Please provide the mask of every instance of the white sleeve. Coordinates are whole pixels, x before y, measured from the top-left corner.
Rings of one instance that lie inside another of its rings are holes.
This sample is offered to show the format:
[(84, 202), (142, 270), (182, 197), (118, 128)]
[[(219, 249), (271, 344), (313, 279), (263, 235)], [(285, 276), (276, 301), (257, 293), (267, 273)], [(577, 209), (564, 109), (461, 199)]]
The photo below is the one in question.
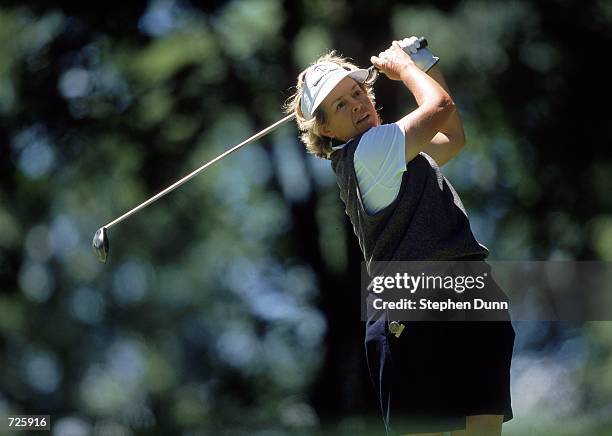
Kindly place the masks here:
[(405, 134), (397, 124), (387, 124), (369, 129), (362, 137), (355, 152), (354, 164), (363, 203), (368, 213), (375, 213), (381, 210), (392, 202), (398, 194), (402, 179), (403, 173), (406, 169), (405, 150)]

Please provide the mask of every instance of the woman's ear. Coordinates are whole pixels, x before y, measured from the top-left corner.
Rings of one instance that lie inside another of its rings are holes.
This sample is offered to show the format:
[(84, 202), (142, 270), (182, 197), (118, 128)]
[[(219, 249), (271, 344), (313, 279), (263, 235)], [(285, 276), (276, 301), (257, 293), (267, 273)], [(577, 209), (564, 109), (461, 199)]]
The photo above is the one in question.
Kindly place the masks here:
[(334, 135), (332, 130), (328, 127), (327, 123), (324, 124), (320, 126), (320, 133), (324, 136), (331, 138), (335, 138), (335, 135)]

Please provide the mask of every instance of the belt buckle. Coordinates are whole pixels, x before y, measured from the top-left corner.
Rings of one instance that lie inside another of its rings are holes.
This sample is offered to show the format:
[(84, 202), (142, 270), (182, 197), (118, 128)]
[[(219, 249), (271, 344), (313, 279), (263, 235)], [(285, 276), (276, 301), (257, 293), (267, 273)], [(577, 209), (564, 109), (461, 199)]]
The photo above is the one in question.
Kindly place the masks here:
[(404, 324), (402, 324), (396, 321), (391, 321), (389, 324), (389, 331), (397, 338), (399, 338), (405, 327)]

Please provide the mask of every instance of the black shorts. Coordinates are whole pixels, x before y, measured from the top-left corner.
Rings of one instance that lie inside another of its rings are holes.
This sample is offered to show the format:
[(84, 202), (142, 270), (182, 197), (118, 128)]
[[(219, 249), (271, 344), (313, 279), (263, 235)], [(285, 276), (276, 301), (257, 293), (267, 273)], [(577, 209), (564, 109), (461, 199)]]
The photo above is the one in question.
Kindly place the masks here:
[(465, 416), (487, 414), (504, 415), (504, 422), (513, 417), (510, 394), (510, 369), (515, 333), (510, 321), (459, 321), (405, 322), (405, 328), (399, 338), (390, 333), (384, 319), (366, 323), (366, 353), (370, 372), (378, 397), (388, 434), (399, 434), (425, 432), (442, 432), (465, 428)]

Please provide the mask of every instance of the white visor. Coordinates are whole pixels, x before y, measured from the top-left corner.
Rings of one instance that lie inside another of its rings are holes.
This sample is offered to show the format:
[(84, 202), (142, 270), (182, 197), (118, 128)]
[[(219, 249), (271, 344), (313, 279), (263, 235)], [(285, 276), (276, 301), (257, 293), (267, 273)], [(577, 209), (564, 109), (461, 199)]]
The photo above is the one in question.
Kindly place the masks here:
[(305, 75), (301, 100), (301, 110), (304, 116), (307, 120), (311, 120), (314, 116), (316, 110), (327, 96), (337, 85), (341, 80), (348, 76), (352, 78), (359, 83), (364, 83), (368, 76), (368, 71), (364, 69), (347, 70), (341, 66), (333, 62), (325, 61), (309, 67)]

